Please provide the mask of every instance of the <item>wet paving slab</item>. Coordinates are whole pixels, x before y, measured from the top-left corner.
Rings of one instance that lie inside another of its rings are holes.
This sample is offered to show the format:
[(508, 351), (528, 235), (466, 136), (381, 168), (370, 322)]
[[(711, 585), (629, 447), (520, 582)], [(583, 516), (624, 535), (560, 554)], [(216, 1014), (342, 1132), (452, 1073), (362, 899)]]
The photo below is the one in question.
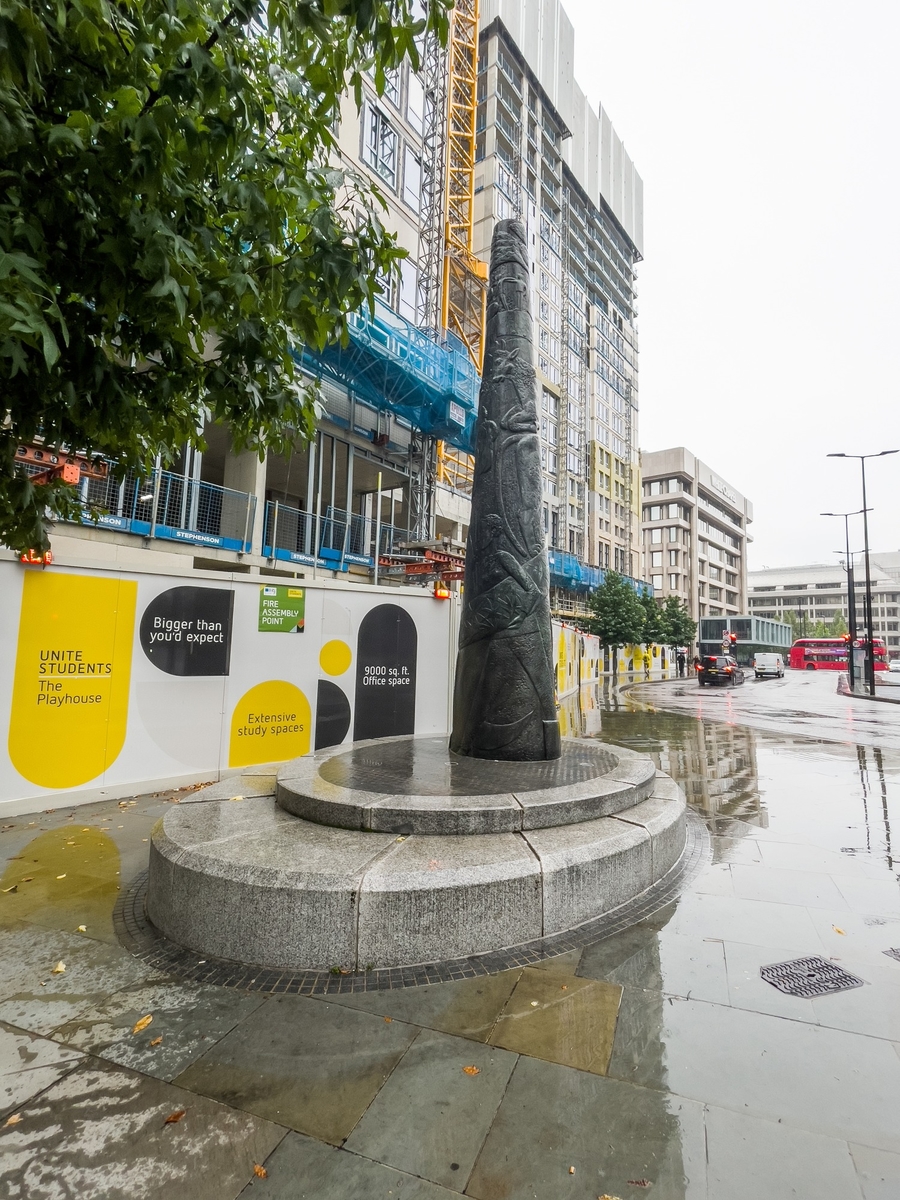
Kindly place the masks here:
[[(476, 1200), (655, 1197), (659, 1200), (754, 1200), (766, 1196), (821, 1200), (896, 1200), (900, 1189), (900, 962), (884, 952), (900, 945), (900, 890), (894, 844), (900, 824), (900, 706), (872, 706), (856, 717), (815, 678), (797, 684), (797, 693), (705, 697), (700, 720), (696, 692), (682, 687), (684, 710), (668, 711), (639, 689), (592, 704), (583, 729), (652, 758), (678, 781), (711, 832), (711, 860), (677, 898), (623, 932), (536, 965), (451, 982), (326, 997), (271, 996), (163, 977), (130, 956), (117, 942), (113, 914), (118, 895), (145, 867), (150, 828), (178, 795), (147, 797), (15, 818), (0, 833), (0, 1055), (0, 1135), (15, 1152), (1, 1159), (0, 1196), (236, 1196), (431, 1200), (462, 1193)], [(863, 979), (863, 987), (813, 999), (786, 996), (760, 978), (760, 966), (818, 954)], [(181, 1106), (188, 1115), (161, 1131), (159, 1120)]]

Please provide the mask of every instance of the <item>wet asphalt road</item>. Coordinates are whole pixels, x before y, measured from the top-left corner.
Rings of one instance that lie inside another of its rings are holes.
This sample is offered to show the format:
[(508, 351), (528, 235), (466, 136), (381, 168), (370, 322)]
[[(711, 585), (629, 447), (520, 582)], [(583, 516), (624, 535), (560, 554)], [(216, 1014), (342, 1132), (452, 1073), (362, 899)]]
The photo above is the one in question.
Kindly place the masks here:
[[(687, 713), (702, 720), (726, 721), (779, 733), (803, 733), (812, 738), (823, 738), (849, 744), (900, 750), (900, 705), (842, 695), (837, 692), (839, 671), (789, 671), (780, 679), (754, 679), (752, 672), (745, 672), (745, 684), (733, 687), (700, 687), (694, 679), (635, 685), (626, 691), (624, 702), (637, 708), (658, 709)], [(898, 674), (898, 686), (879, 680), (878, 695), (900, 699), (900, 678)]]

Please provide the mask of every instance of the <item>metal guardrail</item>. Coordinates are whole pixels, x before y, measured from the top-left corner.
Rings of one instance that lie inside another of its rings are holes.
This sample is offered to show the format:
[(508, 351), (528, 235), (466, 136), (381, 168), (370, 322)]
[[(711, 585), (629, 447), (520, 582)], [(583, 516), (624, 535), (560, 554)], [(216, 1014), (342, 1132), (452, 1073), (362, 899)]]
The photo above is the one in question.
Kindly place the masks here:
[(376, 528), (380, 557), (399, 553), (399, 544), (409, 538), (409, 530), (394, 525), (376, 522), (373, 518), (329, 507), (321, 516), (273, 500), (266, 503), (263, 539), (263, 553), (266, 557), (345, 571), (350, 564), (374, 566)]
[[(81, 497), (85, 503), (84, 522), (103, 528), (111, 528), (148, 537), (170, 540), (245, 553), (251, 551), (256, 505), (256, 496), (160, 469), (149, 476), (139, 476), (130, 472), (123, 479), (85, 480)], [(92, 516), (89, 509), (94, 507), (102, 510), (98, 516)]]

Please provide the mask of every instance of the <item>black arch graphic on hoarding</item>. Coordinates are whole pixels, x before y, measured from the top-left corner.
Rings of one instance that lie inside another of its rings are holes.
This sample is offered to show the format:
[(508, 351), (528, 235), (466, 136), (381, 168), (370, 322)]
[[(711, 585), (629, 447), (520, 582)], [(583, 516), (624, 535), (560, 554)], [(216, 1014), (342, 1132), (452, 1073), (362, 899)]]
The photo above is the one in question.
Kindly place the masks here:
[(415, 733), (415, 711), (417, 656), (417, 631), (413, 618), (400, 606), (390, 603), (377, 605), (361, 621), (357, 641), (354, 740), (410, 734)]
[(344, 740), (349, 730), (351, 721), (351, 710), (348, 698), (339, 686), (327, 680), (319, 680), (317, 692), (315, 736), (315, 750), (338, 745)]

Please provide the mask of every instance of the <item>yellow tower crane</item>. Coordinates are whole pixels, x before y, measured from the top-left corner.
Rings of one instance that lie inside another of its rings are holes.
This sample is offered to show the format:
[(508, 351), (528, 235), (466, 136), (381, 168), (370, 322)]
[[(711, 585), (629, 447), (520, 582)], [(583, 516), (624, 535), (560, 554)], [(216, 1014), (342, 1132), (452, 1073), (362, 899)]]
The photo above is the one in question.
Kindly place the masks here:
[[(473, 362), (480, 373), (482, 369), (486, 294), (487, 266), (473, 254), (474, 204), (474, 179), (476, 132), (479, 0), (456, 0), (450, 25), (447, 113), (446, 196), (441, 320), (443, 328), (454, 334), (464, 343)], [(439, 441), (437, 457), (437, 480), (458, 490), (471, 491), (473, 473), (473, 457)]]

